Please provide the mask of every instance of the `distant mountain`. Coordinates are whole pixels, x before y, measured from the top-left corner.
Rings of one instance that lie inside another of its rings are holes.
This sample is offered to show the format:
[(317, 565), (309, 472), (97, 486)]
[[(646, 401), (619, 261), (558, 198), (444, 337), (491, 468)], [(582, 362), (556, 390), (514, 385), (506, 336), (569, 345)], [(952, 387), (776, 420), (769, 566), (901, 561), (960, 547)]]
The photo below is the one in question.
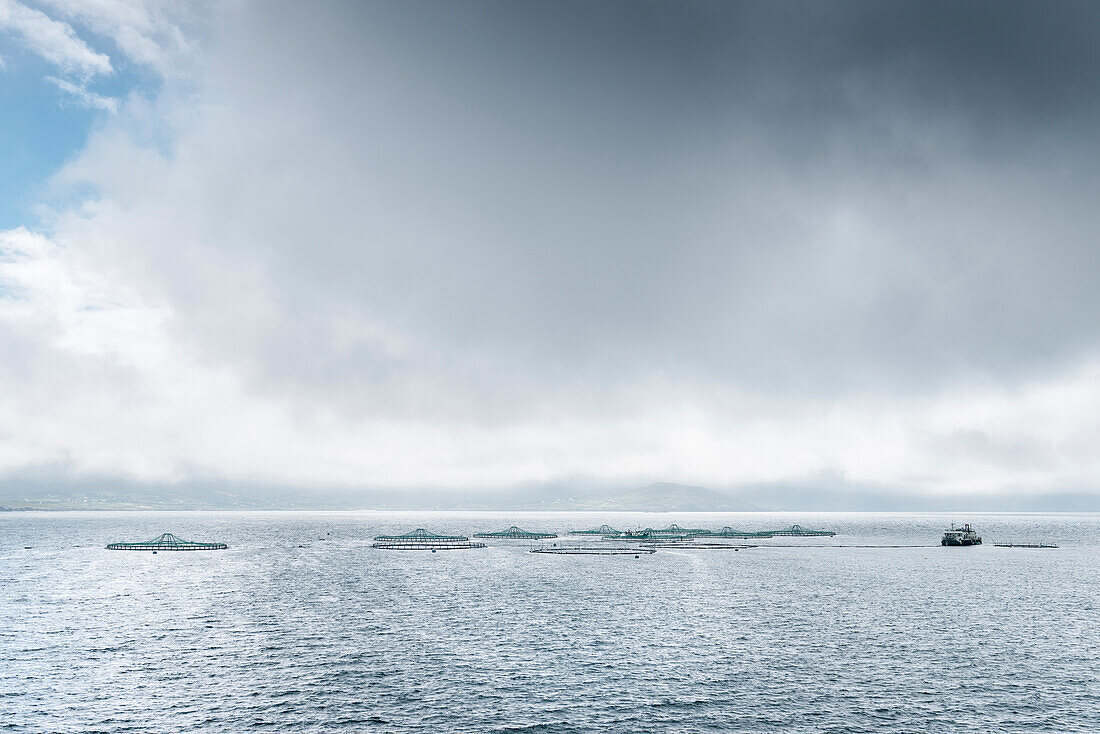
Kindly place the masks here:
[(211, 481), (155, 485), (117, 479), (77, 479), (69, 477), (0, 478), (0, 510), (456, 510), (505, 512), (538, 511), (646, 511), (650, 512), (843, 511), (959, 512), (963, 511), (1036, 512), (1100, 512), (1100, 492), (1011, 493), (978, 496), (921, 494), (883, 487), (863, 486), (828, 477), (799, 482), (745, 485), (726, 491), (669, 482), (660, 482), (630, 489), (580, 478), (501, 489), (468, 490), (311, 488)]
[(542, 485), (503, 491), (384, 491), (378, 490), (348, 491), (316, 490), (271, 486), (226, 486), (215, 483), (197, 483), (152, 487), (123, 482), (68, 484), (61, 482), (11, 482), (6, 486), (0, 485), (0, 510), (54, 509), (145, 510), (348, 510), (367, 509), (390, 510), (561, 511), (595, 510), (668, 512), (677, 511), (757, 511), (758, 507), (728, 494), (703, 487), (663, 482), (632, 489), (598, 486), (582, 482)]

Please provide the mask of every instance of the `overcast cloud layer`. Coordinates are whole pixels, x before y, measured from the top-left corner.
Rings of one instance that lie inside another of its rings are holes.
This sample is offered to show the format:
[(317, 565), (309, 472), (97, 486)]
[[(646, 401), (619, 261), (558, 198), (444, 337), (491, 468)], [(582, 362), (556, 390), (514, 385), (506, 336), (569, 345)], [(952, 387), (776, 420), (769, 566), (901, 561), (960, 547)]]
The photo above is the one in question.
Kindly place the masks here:
[(0, 477), (48, 471), (160, 482), (199, 478), (330, 486), (484, 487), (575, 477), (627, 483), (666, 479), (719, 486), (828, 477), (910, 493), (1094, 491), (1100, 485), (1099, 164), (1100, 6), (1087, 2), (613, 3), (232, 3), (225, 7), (85, 5), (54, 0), (31, 8), (0, 0), (0, 34), (55, 27), (62, 81), (79, 86), (121, 57), (159, 80), (110, 106), (84, 151), (59, 172), (42, 219), (0, 234)]

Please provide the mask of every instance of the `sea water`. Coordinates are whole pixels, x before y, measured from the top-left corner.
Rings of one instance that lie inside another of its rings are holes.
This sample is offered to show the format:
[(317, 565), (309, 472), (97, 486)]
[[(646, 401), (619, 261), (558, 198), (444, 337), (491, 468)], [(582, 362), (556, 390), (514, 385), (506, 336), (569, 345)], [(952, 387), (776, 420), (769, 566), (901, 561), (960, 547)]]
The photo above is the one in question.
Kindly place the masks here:
[[(40, 732), (699, 732), (1100, 731), (1100, 515), (959, 515), (774, 513), (18, 513), (0, 514), (0, 732)], [(836, 538), (775, 538), (743, 551), (667, 549), (642, 557), (531, 554), (541, 543), (600, 543), (598, 539), (560, 538), (554, 541), (489, 541), (486, 549), (432, 553), (373, 550), (371, 537), (417, 529), (463, 535), (518, 526), (559, 533), (606, 523), (621, 528), (731, 526), (753, 530), (800, 525), (837, 530)], [(107, 542), (148, 538), (166, 531), (194, 540), (228, 542), (229, 551), (183, 553), (105, 551)], [(940, 548), (939, 537), (950, 521), (974, 523), (986, 545), (969, 548)], [(1058, 549), (997, 549), (1001, 542), (1057, 542)], [(855, 545), (905, 545), (918, 547), (866, 548)]]

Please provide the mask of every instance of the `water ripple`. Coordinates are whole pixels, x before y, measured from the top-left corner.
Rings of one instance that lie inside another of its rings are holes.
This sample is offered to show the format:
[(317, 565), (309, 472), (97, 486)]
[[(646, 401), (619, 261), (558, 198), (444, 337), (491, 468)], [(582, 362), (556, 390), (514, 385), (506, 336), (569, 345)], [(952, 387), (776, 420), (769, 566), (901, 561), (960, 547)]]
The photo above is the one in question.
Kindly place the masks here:
[[(999, 549), (765, 547), (737, 554), (673, 551), (642, 558), (529, 555), (525, 543), (451, 554), (388, 553), (369, 548), (370, 536), (422, 525), (467, 534), (502, 522), (465, 514), (113, 513), (17, 514), (0, 517), (0, 732), (428, 732), (700, 732), (905, 732), (963, 728), (987, 731), (1100, 732), (1100, 517), (996, 516), (978, 518), (985, 536), (1043, 537), (1064, 547), (1040, 552)], [(933, 543), (944, 520), (935, 517), (839, 515), (806, 523), (834, 526), (848, 543)], [(230, 540), (230, 551), (190, 554), (111, 553), (101, 546), (119, 537), (142, 537), (166, 530), (188, 537)], [(759, 517), (679, 515), (620, 519), (622, 524), (752, 525)], [(558, 531), (607, 519), (566, 515), (537, 516), (526, 523)]]

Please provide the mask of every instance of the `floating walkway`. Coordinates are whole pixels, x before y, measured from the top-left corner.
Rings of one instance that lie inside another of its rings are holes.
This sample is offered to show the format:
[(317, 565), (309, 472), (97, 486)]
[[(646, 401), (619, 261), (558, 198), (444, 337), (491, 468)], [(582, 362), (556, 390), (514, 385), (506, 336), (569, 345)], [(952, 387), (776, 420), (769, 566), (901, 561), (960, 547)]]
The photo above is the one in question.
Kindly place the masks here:
[(149, 551), (189, 551), (212, 550), (223, 550), (228, 548), (227, 544), (189, 541), (181, 539), (171, 533), (164, 533), (151, 540), (132, 542), (119, 542), (108, 544), (105, 549), (112, 550)]
[(622, 532), (606, 524), (597, 528), (586, 530), (576, 530), (570, 531), (570, 535), (590, 535), (613, 536), (619, 535)]
[(376, 536), (371, 547), (392, 550), (416, 550), (427, 551), (484, 548), (487, 544), (471, 542), (467, 536), (450, 536), (435, 534), (421, 528), (403, 535), (391, 536)]
[(477, 538), (516, 539), (546, 539), (559, 537), (555, 534), (551, 533), (544, 533), (524, 530), (512, 525), (511, 527), (506, 530), (497, 532), (492, 532), (478, 533), (473, 536)]
[(550, 546), (532, 549), (531, 553), (566, 555), (629, 555), (652, 554), (657, 551), (652, 548), (641, 547), (635, 548), (616, 548), (600, 546), (583, 547), (583, 546), (567, 547)]

